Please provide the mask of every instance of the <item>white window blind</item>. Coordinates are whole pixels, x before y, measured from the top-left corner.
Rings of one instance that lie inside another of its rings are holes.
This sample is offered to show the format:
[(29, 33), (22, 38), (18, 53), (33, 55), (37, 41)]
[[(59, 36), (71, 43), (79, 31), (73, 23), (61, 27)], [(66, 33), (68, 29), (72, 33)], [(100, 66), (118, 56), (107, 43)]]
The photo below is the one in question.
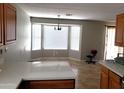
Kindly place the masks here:
[(44, 26), (44, 49), (67, 49), (68, 47), (68, 27), (66, 27), (62, 26), (62, 30), (58, 31), (59, 30), (54, 30), (54, 26), (46, 26), (48, 25)]

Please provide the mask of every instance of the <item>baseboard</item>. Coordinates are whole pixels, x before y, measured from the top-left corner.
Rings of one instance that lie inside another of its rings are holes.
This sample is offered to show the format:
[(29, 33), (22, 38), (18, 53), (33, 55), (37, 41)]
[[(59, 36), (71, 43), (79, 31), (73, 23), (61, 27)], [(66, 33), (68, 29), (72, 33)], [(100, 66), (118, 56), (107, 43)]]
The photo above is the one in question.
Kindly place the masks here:
[(68, 59), (76, 61), (83, 61), (81, 60), (76, 58), (68, 57)]
[(41, 57), (41, 59), (52, 59), (50, 60), (54, 59), (52, 60), (56, 59), (60, 59), (61, 61), (61, 59), (65, 60), (69, 58), (67, 57)]
[[(79, 59), (71, 57), (42, 57), (38, 58), (32, 59), (29, 61), (33, 61), (46, 60), (55, 60), (57, 59), (60, 60), (58, 59), (63, 60), (68, 60), (68, 59), (72, 60), (85, 62), (87, 60), (81, 59)], [(99, 62), (101, 60), (95, 60), (93, 61)]]
[(34, 61), (45, 60), (68, 60), (68, 57), (41, 57), (39, 58), (31, 59), (30, 62)]

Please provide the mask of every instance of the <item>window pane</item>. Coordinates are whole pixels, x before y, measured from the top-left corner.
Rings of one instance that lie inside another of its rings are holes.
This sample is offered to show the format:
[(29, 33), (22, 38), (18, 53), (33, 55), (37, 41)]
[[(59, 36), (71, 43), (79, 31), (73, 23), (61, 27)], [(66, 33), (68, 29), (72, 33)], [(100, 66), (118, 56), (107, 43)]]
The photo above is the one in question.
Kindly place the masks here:
[(67, 42), (68, 44), (68, 27), (62, 27), (62, 30), (61, 31), (55, 30), (54, 31), (54, 26), (44, 26), (44, 49), (67, 49), (67, 44), (68, 46)]
[(33, 24), (32, 27), (32, 50), (40, 50), (41, 48), (41, 25), (39, 24)]
[(70, 49), (75, 50), (79, 50), (79, 46), (80, 34), (80, 27), (78, 26), (73, 26), (75, 27), (71, 27), (71, 36), (70, 34), (71, 38), (71, 42)]

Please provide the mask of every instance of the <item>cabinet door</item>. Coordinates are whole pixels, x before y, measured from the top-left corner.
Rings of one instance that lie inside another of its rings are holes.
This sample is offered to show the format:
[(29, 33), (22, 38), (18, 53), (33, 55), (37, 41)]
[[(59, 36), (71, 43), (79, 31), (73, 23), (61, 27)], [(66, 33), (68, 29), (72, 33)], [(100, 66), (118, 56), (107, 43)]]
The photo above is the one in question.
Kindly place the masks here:
[(109, 88), (112, 89), (120, 89), (121, 87), (121, 77), (120, 77), (114, 73), (110, 71), (109, 72)]
[(0, 46), (3, 45), (3, 4), (0, 4)]
[(4, 22), (5, 32), (4, 36), (5, 42), (4, 40), (5, 44), (10, 43), (11, 43), (11, 42), (16, 40), (16, 10), (12, 5), (8, 4), (4, 4)]
[(119, 14), (121, 15), (117, 15), (116, 22), (116, 30), (115, 41), (115, 45), (120, 46), (124, 46), (123, 41), (123, 36), (124, 32), (123, 34), (124, 30), (124, 14)]
[(101, 66), (101, 73), (100, 84), (100, 88), (104, 89), (108, 89), (108, 83), (109, 79), (108, 74), (109, 70), (103, 66)]

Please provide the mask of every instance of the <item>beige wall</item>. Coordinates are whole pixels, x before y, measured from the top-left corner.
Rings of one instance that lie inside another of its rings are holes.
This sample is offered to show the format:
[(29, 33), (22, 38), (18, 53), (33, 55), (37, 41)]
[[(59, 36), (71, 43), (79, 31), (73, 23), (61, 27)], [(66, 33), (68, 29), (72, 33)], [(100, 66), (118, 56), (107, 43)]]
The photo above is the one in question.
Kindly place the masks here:
[(97, 60), (100, 60), (104, 58), (104, 49), (105, 35), (105, 24), (104, 22), (96, 21), (86, 21), (83, 23), (83, 27), (82, 42), (82, 54), (81, 52), (82, 56), (82, 59), (86, 59), (86, 55), (90, 54), (90, 50), (95, 49), (99, 52), (98, 53), (96, 57)]

